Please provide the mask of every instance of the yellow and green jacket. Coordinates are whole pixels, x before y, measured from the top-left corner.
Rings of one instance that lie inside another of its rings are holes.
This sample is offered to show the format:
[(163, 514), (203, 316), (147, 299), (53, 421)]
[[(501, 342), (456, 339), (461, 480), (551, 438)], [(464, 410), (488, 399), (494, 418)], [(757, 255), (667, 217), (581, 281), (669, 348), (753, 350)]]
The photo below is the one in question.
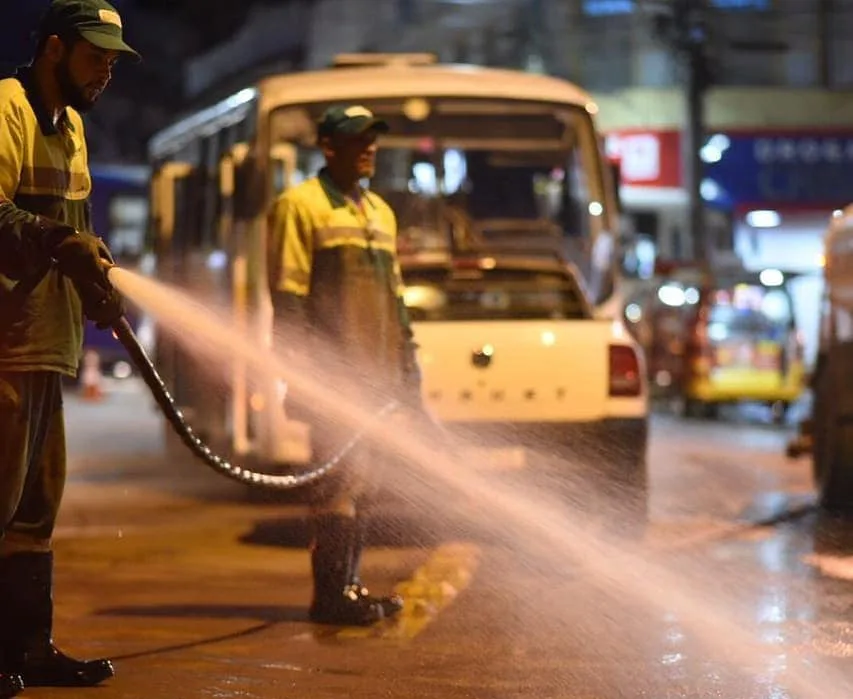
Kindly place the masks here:
[(269, 282), (277, 318), (283, 324), (303, 323), (308, 330), (343, 351), (348, 364), (371, 382), (391, 387), (399, 386), (404, 379), (403, 348), (412, 336), (403, 299), (403, 286), (397, 255), (397, 228), (394, 213), (384, 200), (376, 194), (365, 190), (361, 192), (361, 206), (338, 190), (324, 169), (318, 175), (288, 190), (276, 201), (270, 216), (268, 260)]
[(52, 267), (44, 249), (45, 227), (50, 220), (66, 224), (80, 231), (91, 231), (88, 203), (91, 186), (83, 124), (79, 114), (68, 107), (56, 126), (40, 100), (29, 72), (24, 70), (14, 77), (0, 80), (0, 371), (55, 371), (69, 375), (76, 374), (82, 346), (84, 321), (80, 300), (71, 282)]

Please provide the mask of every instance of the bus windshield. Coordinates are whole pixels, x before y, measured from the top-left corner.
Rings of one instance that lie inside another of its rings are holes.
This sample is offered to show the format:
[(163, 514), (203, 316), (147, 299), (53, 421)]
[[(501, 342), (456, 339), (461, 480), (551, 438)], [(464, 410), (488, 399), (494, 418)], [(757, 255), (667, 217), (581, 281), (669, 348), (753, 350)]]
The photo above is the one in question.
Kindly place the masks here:
[(741, 283), (713, 290), (708, 305), (707, 337), (712, 353), (717, 379), (723, 380), (723, 375), (745, 371), (783, 372), (791, 358), (788, 353), (794, 330), (794, 319), (791, 298), (784, 289), (754, 284)]
[[(604, 214), (604, 206), (595, 193), (600, 190), (597, 155), (593, 138), (589, 118), (581, 108), (511, 100), (442, 98), (428, 101), (423, 99), (364, 101), (365, 106), (390, 123), (391, 131), (380, 140), (376, 174), (369, 186), (386, 199), (397, 213), (401, 250), (447, 247), (452, 235), (474, 242), (528, 245), (531, 238), (552, 238), (579, 268), (584, 268), (583, 259), (572, 259), (573, 240), (580, 255), (593, 232), (595, 218)], [(322, 165), (322, 154), (316, 149), (314, 125), (327, 103), (281, 108), (271, 115), (270, 125), (273, 147), (286, 142), (297, 147), (291, 173), (280, 171), (274, 184), (276, 191), (314, 175)]]
[(785, 343), (793, 322), (793, 312), (789, 296), (786, 292), (780, 289), (748, 284), (739, 284), (729, 288), (717, 289), (713, 293), (709, 307), (708, 336), (712, 342), (763, 341)]

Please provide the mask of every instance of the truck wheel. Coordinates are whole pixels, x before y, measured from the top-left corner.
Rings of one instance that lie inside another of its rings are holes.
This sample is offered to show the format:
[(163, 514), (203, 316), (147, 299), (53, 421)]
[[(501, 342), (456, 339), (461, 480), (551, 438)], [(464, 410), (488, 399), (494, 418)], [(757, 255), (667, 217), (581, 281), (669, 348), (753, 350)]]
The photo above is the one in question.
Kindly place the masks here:
[(848, 419), (853, 413), (853, 395), (848, 388), (850, 372), (853, 367), (853, 343), (845, 343), (834, 348), (828, 357), (825, 370), (822, 374), (815, 404), (815, 473), (822, 507), (828, 511), (847, 512), (853, 511), (853, 420)]

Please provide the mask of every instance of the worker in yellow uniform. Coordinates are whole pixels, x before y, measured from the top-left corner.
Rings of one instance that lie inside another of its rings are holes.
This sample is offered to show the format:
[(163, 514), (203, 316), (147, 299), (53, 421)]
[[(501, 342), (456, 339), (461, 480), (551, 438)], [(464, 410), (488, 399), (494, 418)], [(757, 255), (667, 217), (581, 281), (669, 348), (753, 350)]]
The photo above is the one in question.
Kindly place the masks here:
[[(412, 333), (402, 296), (403, 288), (396, 249), (396, 218), (384, 200), (361, 185), (374, 174), (378, 136), (388, 130), (387, 123), (375, 117), (367, 108), (355, 105), (329, 108), (317, 126), (318, 143), (327, 164), (316, 176), (284, 192), (270, 212), (269, 271), (277, 334), (306, 348), (314, 342), (336, 354), (349, 369), (350, 375), (373, 395), (392, 395), (415, 407), (420, 402), (420, 379)], [(314, 588), (309, 618), (318, 623), (365, 626), (400, 612), (402, 601), (398, 596), (373, 597), (359, 580), (359, 568), (366, 524), (362, 513), (370, 487), (376, 485), (369, 450), (356, 450), (312, 495), (313, 540), (311, 550)], [(319, 417), (313, 421), (316, 454), (327, 455), (345, 440), (345, 432)]]
[(92, 234), (88, 202), (91, 186), (81, 113), (93, 107), (110, 80), (113, 66), (120, 55), (137, 55), (122, 39), (121, 19), (113, 7), (102, 0), (53, 0), (40, 25), (34, 62), (12, 77), (0, 80), (0, 697), (12, 697), (25, 686), (92, 686), (113, 676), (112, 664), (106, 659), (79, 661), (64, 654), (52, 644), (53, 592), (52, 535), (65, 483), (66, 460), (61, 377), (76, 375), (82, 348), (84, 316), (105, 327), (123, 315), (122, 300), (109, 284), (107, 269), (112, 260), (105, 245)]

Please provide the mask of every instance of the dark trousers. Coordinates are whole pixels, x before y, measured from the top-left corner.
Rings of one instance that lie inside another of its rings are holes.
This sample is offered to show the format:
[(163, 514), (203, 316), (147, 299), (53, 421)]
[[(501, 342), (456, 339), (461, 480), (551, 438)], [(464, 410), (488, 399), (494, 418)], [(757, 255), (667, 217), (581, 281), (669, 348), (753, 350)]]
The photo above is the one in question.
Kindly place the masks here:
[(0, 557), (22, 552), (43, 552), (51, 550), (51, 540), (64, 488), (66, 473), (66, 450), (62, 396), (61, 375), (55, 372), (0, 372), (0, 538)]
[[(382, 455), (372, 448), (368, 440), (364, 440), (353, 448), (341, 461), (332, 473), (313, 486), (310, 501), (312, 516), (335, 515), (354, 518), (370, 498), (376, 485), (376, 467), (381, 461)], [(330, 431), (323, 431), (321, 439), (315, 439), (315, 461), (324, 461), (332, 457), (354, 434), (341, 430), (336, 430), (333, 435)]]

